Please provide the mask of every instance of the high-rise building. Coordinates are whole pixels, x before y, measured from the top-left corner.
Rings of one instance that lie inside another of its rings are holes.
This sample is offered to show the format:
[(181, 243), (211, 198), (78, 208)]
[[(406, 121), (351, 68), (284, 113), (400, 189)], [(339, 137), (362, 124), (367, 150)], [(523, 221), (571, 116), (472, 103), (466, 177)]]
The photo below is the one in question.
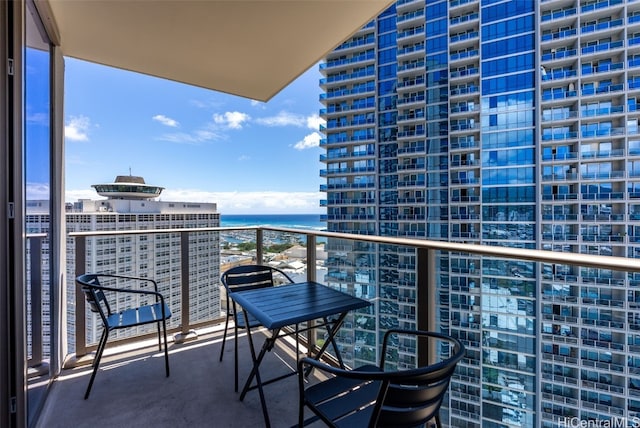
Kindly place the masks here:
[[(86, 265), (84, 271), (153, 278), (158, 284), (159, 290), (164, 296), (174, 315), (169, 321), (170, 326), (180, 326), (181, 242), (180, 229), (220, 227), (220, 216), (215, 203), (171, 202), (156, 200), (164, 188), (146, 184), (142, 177), (128, 176), (118, 176), (114, 183), (92, 185), (99, 195), (108, 199), (82, 200), (67, 204), (66, 215), (67, 232), (146, 230), (175, 230), (175, 232), (125, 235), (87, 238)], [(189, 269), (190, 321), (213, 319), (220, 317), (219, 266), (219, 233), (213, 231), (189, 232)], [(47, 201), (30, 201), (27, 210), (27, 231), (31, 234), (43, 233), (41, 225), (49, 225)], [(67, 238), (67, 298), (69, 311), (73, 311), (76, 291), (75, 238)], [(97, 343), (101, 333), (101, 324), (94, 314), (87, 312), (87, 343)], [(75, 336), (74, 317), (72, 313), (68, 317), (68, 337), (71, 342)], [(116, 337), (137, 333), (130, 330), (114, 332)], [(47, 254), (47, 243), (45, 239), (42, 253)], [(44, 296), (44, 308), (48, 308), (48, 297)], [(70, 351), (75, 350), (74, 344), (70, 342)], [(43, 289), (47, 291), (48, 285), (43, 283)]]
[[(332, 52), (321, 66), (325, 125), (322, 139), (326, 200), (328, 230), (592, 254), (634, 257), (640, 256), (640, 144), (637, 101), (640, 96), (640, 2), (631, 0), (400, 0)], [(445, 426), (496, 427), (569, 426), (570, 422), (640, 417), (640, 293), (638, 277), (608, 270), (483, 258), (466, 254), (441, 254), (439, 260), (437, 318), (439, 329), (462, 339), (468, 350), (451, 384)], [(328, 240), (328, 283), (380, 298), (377, 320), (355, 334), (361, 342), (346, 346), (355, 363), (375, 356), (380, 331), (391, 326), (415, 327), (415, 253), (388, 246), (341, 249), (338, 241)], [(410, 349), (397, 345), (397, 364), (411, 363)]]

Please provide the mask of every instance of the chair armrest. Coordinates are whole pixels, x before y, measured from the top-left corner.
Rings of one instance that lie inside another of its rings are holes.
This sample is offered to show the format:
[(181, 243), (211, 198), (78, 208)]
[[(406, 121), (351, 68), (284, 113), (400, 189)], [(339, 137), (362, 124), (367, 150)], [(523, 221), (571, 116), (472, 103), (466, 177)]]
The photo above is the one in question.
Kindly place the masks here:
[(272, 267), (271, 269), (275, 272), (279, 273), (281, 275), (289, 281), (289, 283), (293, 283), (294, 282), (292, 278), (286, 273), (282, 270), (278, 268)]
[(125, 293), (136, 294), (149, 295), (153, 295), (159, 298), (164, 303), (164, 297), (160, 292), (149, 290), (140, 290), (124, 288), (113, 287), (98, 285), (91, 285), (89, 286), (98, 290), (109, 291), (117, 293)]
[(162, 303), (164, 308), (165, 301), (164, 297), (158, 290), (157, 282), (151, 278), (147, 278), (110, 274), (96, 274), (96, 277), (120, 279), (143, 282), (149, 282), (153, 284), (153, 290), (146, 290), (130, 288), (107, 286), (96, 284), (86, 284), (80, 283), (82, 287), (88, 286), (98, 290), (107, 291), (117, 293), (123, 293), (144, 295), (153, 296)]
[(137, 277), (129, 276), (114, 274), (97, 274), (98, 277), (104, 277), (122, 279), (138, 281), (147, 282), (151, 282), (153, 285), (155, 293), (156, 292), (158, 292), (158, 288), (157, 283), (156, 281), (150, 278)]
[(382, 380), (385, 372), (375, 365), (366, 365), (352, 370), (344, 369), (327, 364), (310, 357), (303, 357), (298, 363), (298, 377), (303, 379), (304, 375), (305, 366), (310, 366), (326, 373), (345, 378), (365, 380)]

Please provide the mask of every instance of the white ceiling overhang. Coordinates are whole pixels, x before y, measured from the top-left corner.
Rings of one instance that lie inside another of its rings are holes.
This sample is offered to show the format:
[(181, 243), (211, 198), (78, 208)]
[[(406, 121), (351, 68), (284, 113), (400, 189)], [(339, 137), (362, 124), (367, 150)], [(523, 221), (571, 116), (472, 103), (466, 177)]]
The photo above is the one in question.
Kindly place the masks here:
[(35, 0), (49, 33), (61, 48), (63, 55), (262, 101), (266, 101), (319, 61), (329, 52), (394, 2), (387, 0)]

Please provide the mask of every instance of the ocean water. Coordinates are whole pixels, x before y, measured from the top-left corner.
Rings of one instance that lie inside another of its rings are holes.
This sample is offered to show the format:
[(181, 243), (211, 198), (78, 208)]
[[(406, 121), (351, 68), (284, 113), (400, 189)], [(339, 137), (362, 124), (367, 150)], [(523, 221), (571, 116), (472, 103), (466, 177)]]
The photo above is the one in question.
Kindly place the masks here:
[(254, 226), (272, 226), (305, 229), (323, 230), (326, 229), (326, 223), (320, 220), (320, 214), (259, 214), (233, 215), (221, 214), (220, 226), (225, 227)]

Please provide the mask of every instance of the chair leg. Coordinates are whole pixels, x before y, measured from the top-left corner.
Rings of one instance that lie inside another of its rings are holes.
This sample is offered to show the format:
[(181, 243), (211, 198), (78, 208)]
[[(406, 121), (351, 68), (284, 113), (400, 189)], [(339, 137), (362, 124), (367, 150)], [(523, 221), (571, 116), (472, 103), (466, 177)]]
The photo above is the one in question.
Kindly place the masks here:
[[(238, 323), (234, 322), (234, 380), (235, 392), (238, 392), (238, 369), (239, 371), (238, 364), (238, 331), (237, 324)], [(246, 329), (250, 328), (247, 324)]]
[[(159, 321), (156, 323), (157, 327), (158, 339), (159, 352), (162, 352), (162, 340), (161, 338), (162, 334)], [(166, 336), (165, 338), (165, 347), (166, 345)]]
[(300, 428), (304, 427), (304, 383), (300, 374), (298, 374), (298, 380), (299, 398), (299, 402), (298, 404), (299, 406), (298, 427)]
[(96, 353), (96, 356), (94, 357), (92, 374), (84, 396), (85, 401), (89, 397), (92, 387), (99, 365), (104, 349), (105, 349), (109, 331), (105, 328), (103, 331)]
[(162, 328), (164, 336), (164, 347), (165, 361), (166, 377), (169, 377), (170, 375), (169, 359), (168, 352), (168, 345), (166, 327), (166, 320), (162, 319)]
[(223, 360), (223, 356), (225, 345), (228, 328), (229, 320), (229, 314), (227, 313), (225, 324), (224, 332), (223, 335), (223, 339), (220, 352), (219, 361), (221, 361)]

